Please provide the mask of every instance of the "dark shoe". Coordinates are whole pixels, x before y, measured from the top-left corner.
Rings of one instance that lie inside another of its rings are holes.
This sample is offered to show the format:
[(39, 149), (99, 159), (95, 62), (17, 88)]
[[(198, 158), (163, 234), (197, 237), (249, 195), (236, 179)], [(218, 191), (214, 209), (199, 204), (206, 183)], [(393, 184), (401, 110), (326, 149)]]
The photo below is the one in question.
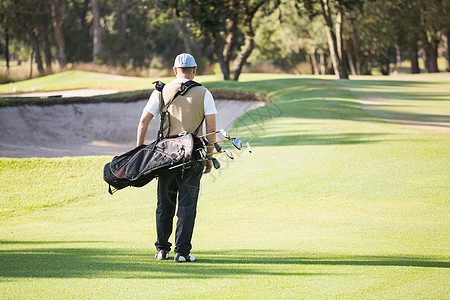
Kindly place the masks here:
[(160, 251), (159, 249), (155, 256), (155, 259), (158, 260), (168, 260), (169, 256), (169, 254), (167, 250), (161, 249)]
[(174, 260), (174, 262), (178, 263), (181, 262), (192, 262), (196, 260), (195, 256), (191, 255), (186, 255), (186, 256), (179, 254), (181, 253), (176, 253)]

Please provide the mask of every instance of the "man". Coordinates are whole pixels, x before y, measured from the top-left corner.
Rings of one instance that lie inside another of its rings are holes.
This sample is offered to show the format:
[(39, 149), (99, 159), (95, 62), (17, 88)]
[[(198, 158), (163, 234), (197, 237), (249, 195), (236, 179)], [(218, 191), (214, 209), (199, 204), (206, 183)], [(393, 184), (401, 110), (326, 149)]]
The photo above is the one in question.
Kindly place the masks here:
[[(199, 163), (181, 173), (163, 175), (158, 178), (158, 199), (156, 212), (157, 240), (155, 244), (157, 251), (155, 258), (159, 260), (168, 260), (172, 244), (168, 241), (173, 227), (173, 220), (178, 197), (177, 223), (175, 235), (174, 262), (190, 262), (195, 261), (195, 257), (190, 254), (192, 236), (196, 214), (196, 210), (202, 172), (207, 174), (212, 168), (212, 160), (207, 160), (203, 163)], [(186, 94), (177, 96), (168, 109), (169, 114), (165, 119), (170, 118), (170, 122), (164, 120), (164, 134), (175, 135), (185, 131), (194, 133), (196, 129), (200, 128), (198, 135), (202, 135), (202, 123), (204, 119), (206, 126), (206, 133), (212, 133), (216, 131), (216, 123), (215, 116), (217, 112), (213, 97), (209, 91), (203, 86), (194, 86), (188, 90)], [(197, 70), (197, 65), (193, 56), (184, 52), (176, 57), (173, 69), (176, 79), (165, 85), (162, 91), (163, 98), (166, 104), (169, 102), (183, 83), (193, 79)], [(149, 100), (142, 113), (137, 132), (137, 145), (143, 145), (150, 121), (160, 113), (159, 93), (156, 89), (151, 95)], [(210, 143), (215, 141), (215, 134), (211, 134), (208, 138)], [(209, 154), (213, 152), (214, 147), (207, 147)]]

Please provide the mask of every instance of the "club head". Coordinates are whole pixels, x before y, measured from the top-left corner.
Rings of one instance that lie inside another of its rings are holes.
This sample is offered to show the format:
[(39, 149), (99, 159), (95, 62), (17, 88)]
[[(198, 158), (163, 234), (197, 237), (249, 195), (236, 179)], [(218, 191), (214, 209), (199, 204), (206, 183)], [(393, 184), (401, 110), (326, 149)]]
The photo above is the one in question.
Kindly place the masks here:
[(214, 146), (217, 152), (221, 152), (222, 150), (222, 146), (220, 144), (216, 143), (215, 142)]
[(234, 159), (234, 157), (233, 153), (229, 150), (226, 150), (224, 151), (228, 158), (233, 159)]
[(215, 158), (211, 158), (211, 159), (213, 163), (214, 168), (216, 169), (220, 168), (221, 165), (219, 161)]
[(226, 131), (224, 129), (220, 129), (219, 131), (221, 135), (227, 139), (230, 139), (230, 137)]
[(242, 143), (238, 138), (232, 137), (234, 138), (231, 138), (232, 143), (235, 148), (239, 150), (243, 149), (242, 148)]
[(203, 142), (205, 146), (208, 146), (209, 142), (209, 140), (205, 137), (201, 138), (203, 139)]
[(251, 146), (249, 142), (246, 143), (247, 150), (251, 153), (252, 153), (252, 151)]
[(201, 160), (203, 160), (207, 157), (207, 153), (205, 149), (201, 148), (199, 150), (198, 148), (199, 155)]

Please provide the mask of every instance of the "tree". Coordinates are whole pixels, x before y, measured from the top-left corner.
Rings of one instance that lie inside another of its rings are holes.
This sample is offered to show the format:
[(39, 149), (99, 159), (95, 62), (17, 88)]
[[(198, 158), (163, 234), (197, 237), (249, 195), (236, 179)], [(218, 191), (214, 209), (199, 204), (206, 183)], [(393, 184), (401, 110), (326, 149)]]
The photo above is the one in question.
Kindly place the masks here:
[(128, 0), (116, 0), (116, 16), (117, 20), (116, 21), (118, 29), (118, 36), (119, 40), (124, 41), (125, 41), (126, 37), (126, 32), (128, 25), (128, 11), (127, 13), (128, 7)]
[(222, 32), (226, 32), (226, 25), (231, 13), (230, 4), (227, 0), (206, 0), (202, 1), (198, 0), (185, 0), (174, 4), (179, 17), (192, 21), (190, 25), (194, 30), (196, 37), (204, 36), (210, 38), (213, 50), (216, 56), (220, 69), (220, 75), (222, 80), (229, 80), (229, 67), (226, 63), (223, 51), (225, 48), (225, 41)]
[[(226, 80), (231, 79), (230, 63), (235, 58), (234, 70), (232, 80), (238, 80), (243, 67), (254, 48), (254, 31), (252, 23), (257, 12), (263, 8), (272, 5), (269, 11), (273, 11), (280, 4), (280, 0), (233, 0), (229, 1), (223, 0), (183, 0), (175, 3), (177, 10), (177, 15), (183, 18), (191, 20), (191, 27), (194, 28), (194, 34), (198, 36), (202, 35), (210, 39), (219, 66), (221, 79)], [(242, 44), (237, 42), (239, 36), (243, 36), (243, 40)], [(187, 7), (187, 11), (183, 10)]]
[(92, 24), (92, 18), (89, 18), (91, 0), (71, 0), (67, 2), (68, 9), (64, 12), (66, 13), (65, 21), (62, 25), (62, 30), (64, 34), (65, 51), (67, 62), (91, 62), (93, 59), (93, 40), (91, 32)]
[[(338, 3), (340, 2), (335, 2), (335, 10), (333, 13), (333, 9), (330, 5), (329, 0), (321, 0), (320, 2), (322, 9), (322, 15), (325, 21), (326, 25), (326, 32), (332, 61), (334, 70), (336, 75), (341, 79), (348, 79), (348, 70), (344, 62), (344, 54), (343, 47), (342, 34), (343, 24), (344, 10), (343, 6)], [(333, 15), (335, 15), (335, 19), (334, 21)]]
[(52, 0), (51, 6), (53, 23), (54, 34), (57, 47), (57, 55), (56, 55), (60, 65), (60, 70), (64, 70), (67, 64), (67, 60), (65, 52), (65, 43), (64, 39), (63, 26), (65, 15), (64, 8), (60, 0)]
[(450, 5), (449, 1), (433, 0), (415, 0), (416, 7), (420, 10), (420, 17), (419, 22), (421, 28), (420, 35), (425, 51), (425, 65), (427, 72), (431, 73), (434, 72), (439, 72), (438, 65), (437, 66), (438, 49), (443, 31), (450, 25)]
[[(243, 67), (254, 48), (254, 38), (255, 34), (252, 23), (257, 12), (265, 5), (270, 4), (271, 0), (260, 0), (258, 1), (244, 1), (243, 8), (242, 12), (244, 17), (243, 20), (244, 44), (239, 53), (236, 59), (234, 70), (234, 75), (232, 79), (237, 81), (241, 73)], [(273, 12), (280, 4), (280, 1), (272, 2), (272, 6), (269, 10), (269, 14)]]
[(255, 38), (256, 51), (252, 54), (251, 61), (267, 61), (288, 71), (293, 71), (298, 74), (302, 72), (298, 67), (299, 63), (306, 60), (310, 61), (312, 73), (317, 75), (322, 74), (326, 74), (328, 66), (325, 57), (327, 56), (328, 50), (325, 33), (323, 29), (324, 25), (323, 20), (319, 18), (310, 19), (303, 7), (297, 1), (285, 1), (278, 7), (277, 12), (267, 16), (261, 15), (257, 15), (255, 26), (257, 28)]
[(100, 21), (101, 16), (99, 4), (99, 0), (91, 0), (93, 17), (93, 23), (92, 21), (93, 31), (93, 62), (95, 63), (99, 61), (99, 57), (102, 50), (102, 29)]
[(10, 64), (9, 42), (9, 40), (10, 32), (9, 27), (11, 23), (11, 9), (12, 3), (9, 1), (5, 0), (5, 1), (0, 2), (0, 20), (1, 28), (3, 32), (5, 39), (4, 51), (5, 55), (7, 71), (9, 72)]
[(444, 51), (444, 56), (446, 60), (446, 71), (449, 72), (450, 72), (450, 26), (446, 28), (445, 27), (443, 31), (443, 35)]
[(348, 61), (353, 74), (370, 74), (371, 68), (378, 68), (384, 76), (390, 74), (391, 64), (397, 58), (394, 54), (398, 47), (399, 42), (397, 25), (391, 15), (392, 2), (388, 3), (382, 0), (375, 1), (367, 1), (360, 7), (355, 7), (348, 12), (347, 19), (348, 20), (346, 33), (344, 40), (346, 44)]
[(8, 2), (8, 7), (10, 15), (11, 24), (14, 24), (17, 35), (18, 33), (18, 38), (25, 38), (20, 33), (26, 34), (28, 41), (32, 47), (32, 56), (35, 55), (35, 59), (39, 73), (43, 75), (44, 71), (42, 57), (42, 44), (44, 45), (45, 55), (47, 59), (47, 66), (49, 69), (51, 62), (51, 56), (48, 38), (48, 23), (47, 21), (50, 17), (50, 12), (48, 8), (48, 4), (46, 0), (33, 1), (29, 0), (20, 0), (16, 1)]
[(300, 2), (304, 2), (305, 6), (308, 10), (312, 19), (319, 14), (320, 14), (325, 22), (325, 30), (329, 47), (330, 54), (335, 74), (341, 79), (348, 79), (348, 71), (344, 61), (344, 55), (342, 39), (342, 28), (345, 8), (343, 4), (336, 0), (300, 0)]

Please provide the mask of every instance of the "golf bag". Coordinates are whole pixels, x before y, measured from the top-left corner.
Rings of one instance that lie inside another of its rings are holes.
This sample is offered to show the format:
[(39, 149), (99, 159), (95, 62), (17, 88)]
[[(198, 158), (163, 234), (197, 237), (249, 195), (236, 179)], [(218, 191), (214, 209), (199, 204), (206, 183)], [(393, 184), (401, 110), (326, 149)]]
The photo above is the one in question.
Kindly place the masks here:
[(109, 193), (112, 194), (116, 191), (129, 186), (142, 187), (158, 176), (168, 172), (181, 172), (193, 165), (198, 160), (203, 159), (200, 152), (203, 148), (203, 144), (197, 136), (191, 133), (184, 133), (177, 136), (166, 138), (160, 141), (155, 141), (148, 145), (141, 145), (130, 151), (119, 156), (114, 157), (113, 160), (105, 165), (103, 175), (104, 179), (109, 185)]
[(159, 81), (155, 87), (160, 93), (161, 122), (157, 140), (148, 145), (141, 145), (121, 155), (114, 157), (112, 161), (108, 163), (104, 166), (103, 175), (104, 180), (110, 185), (108, 190), (111, 195), (116, 191), (129, 186), (140, 187), (144, 186), (158, 176), (170, 172), (182, 172), (205, 157), (204, 143), (196, 136), (204, 120), (199, 125), (194, 133), (183, 132), (176, 136), (166, 137), (163, 136), (163, 129), (164, 119), (167, 113), (167, 108), (179, 94), (183, 95), (190, 87), (201, 85), (193, 81), (183, 84), (168, 104), (164, 105), (162, 94), (163, 83)]

